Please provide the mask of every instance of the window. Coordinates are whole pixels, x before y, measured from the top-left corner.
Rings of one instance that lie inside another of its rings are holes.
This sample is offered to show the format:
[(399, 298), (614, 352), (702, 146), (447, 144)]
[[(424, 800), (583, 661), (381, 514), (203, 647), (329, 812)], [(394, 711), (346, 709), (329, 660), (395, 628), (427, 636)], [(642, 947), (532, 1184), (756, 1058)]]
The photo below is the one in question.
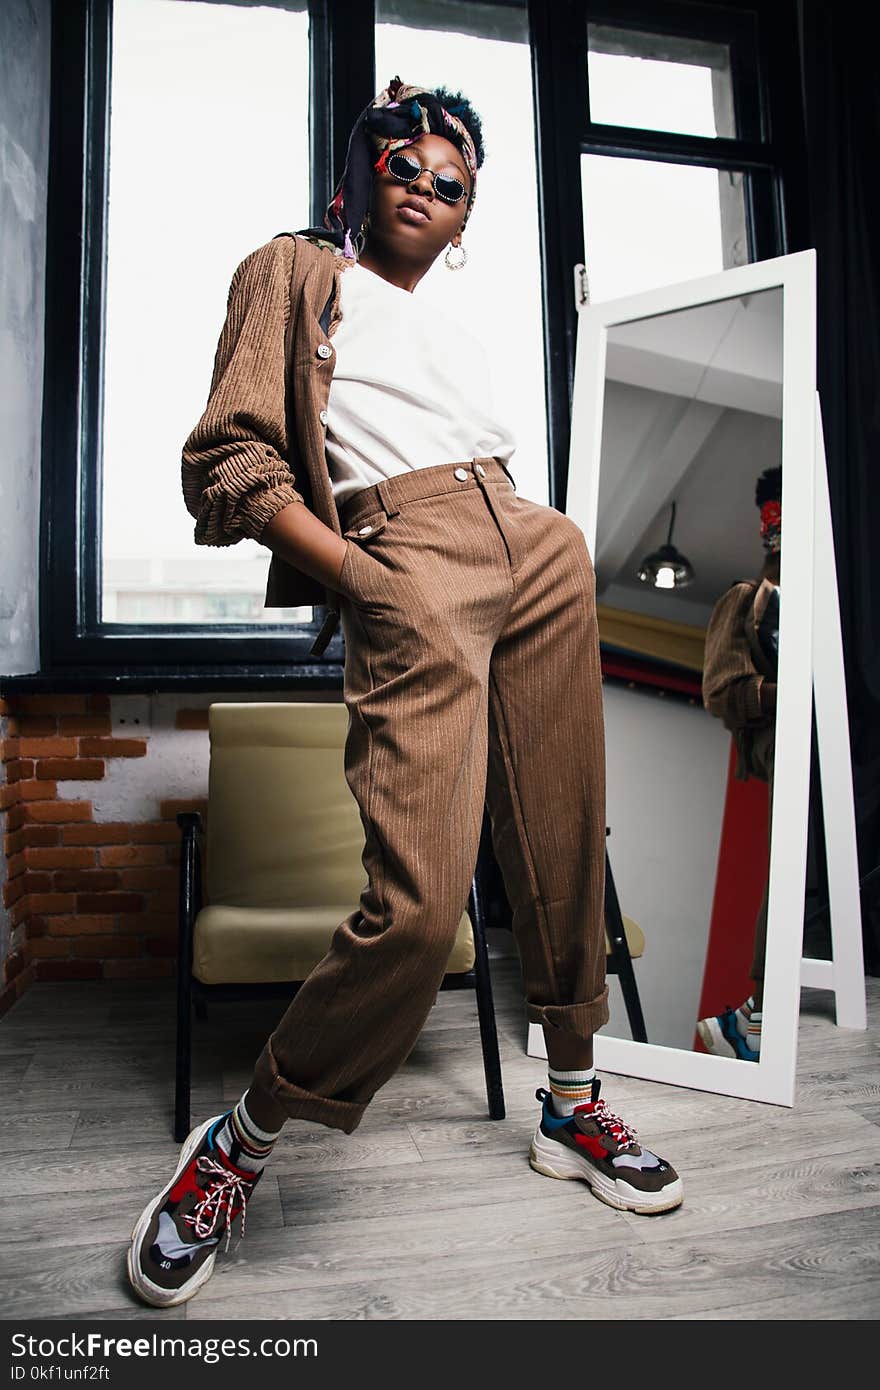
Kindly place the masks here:
[(591, 300), (597, 302), (707, 275), (748, 261), (742, 173), (684, 164), (584, 154), (581, 158), (585, 253)]
[(180, 447), (204, 408), (229, 282), (239, 261), (278, 232), (303, 227), (309, 219), (308, 81), (309, 77), (307, 9), (173, 0), (114, 0), (111, 51), (104, 381), (102, 420), (101, 618), (104, 623), (223, 623), (231, 619), (274, 624), (294, 615), (262, 607), (270, 552), (250, 539), (223, 549), (193, 546), (194, 523), (181, 501)]
[[(581, 165), (585, 258), (591, 300), (603, 300), (713, 273), (751, 260), (748, 221), (748, 174), (727, 159), (738, 146), (743, 154), (741, 135), (761, 130), (760, 110), (751, 98), (752, 85), (735, 82), (735, 74), (755, 69), (755, 47), (747, 16), (719, 13), (710, 18), (691, 6), (689, 14), (677, 5), (657, 5), (652, 13), (657, 25), (634, 13), (628, 20), (626, 4), (614, 7), (614, 22), (587, 23), (588, 111)], [(615, 152), (622, 138), (629, 148), (623, 158)], [(718, 159), (718, 142), (725, 144), (723, 165)], [(600, 7), (588, 5), (589, 14), (598, 14)]]
[(735, 137), (730, 45), (677, 35), (665, 35), (590, 23), (588, 27), (588, 69), (590, 116), (593, 122), (646, 129), (673, 131), (703, 136)]
[[(743, 172), (697, 165), (583, 154), (581, 162), (586, 262), (592, 301), (603, 300), (712, 273), (749, 261)], [(593, 123), (731, 139), (737, 137), (730, 44), (674, 34), (661, 34), (588, 23), (589, 114)]]

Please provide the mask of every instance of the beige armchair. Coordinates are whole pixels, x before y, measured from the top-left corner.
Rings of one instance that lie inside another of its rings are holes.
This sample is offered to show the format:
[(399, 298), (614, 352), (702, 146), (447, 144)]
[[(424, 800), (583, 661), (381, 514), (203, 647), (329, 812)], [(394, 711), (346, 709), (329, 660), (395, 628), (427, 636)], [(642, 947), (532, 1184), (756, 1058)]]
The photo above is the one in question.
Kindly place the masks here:
[[(289, 703), (214, 703), (209, 708), (209, 789), (205, 827), (197, 813), (181, 813), (177, 818), (182, 830), (179, 919), (178, 1001), (175, 1134), (182, 1141), (190, 1129), (190, 1081), (193, 1005), (200, 1014), (208, 998), (273, 993), (292, 994), (326, 952), (338, 923), (356, 907), (366, 880), (361, 856), (365, 841), (358, 806), (345, 779), (343, 756), (349, 718), (345, 704), (293, 702)], [(477, 860), (467, 909), (462, 916), (441, 989), (467, 985), (476, 989), (490, 1116), (502, 1119), (505, 1113)]]

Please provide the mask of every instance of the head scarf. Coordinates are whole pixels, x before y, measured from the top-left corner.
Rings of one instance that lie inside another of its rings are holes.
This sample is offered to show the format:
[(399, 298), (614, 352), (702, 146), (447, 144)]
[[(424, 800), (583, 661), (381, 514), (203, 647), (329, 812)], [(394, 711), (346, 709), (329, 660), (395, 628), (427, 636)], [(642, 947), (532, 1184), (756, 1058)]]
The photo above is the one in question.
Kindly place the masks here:
[(342, 251), (346, 258), (358, 259), (352, 240), (359, 234), (367, 210), (374, 172), (383, 170), (390, 154), (412, 143), (428, 133), (441, 135), (454, 143), (463, 155), (471, 180), (463, 227), (470, 216), (476, 193), (477, 154), (473, 138), (458, 114), (462, 106), (444, 107), (437, 96), (419, 86), (403, 84), (396, 75), (389, 83), (361, 112), (350, 134), (345, 167), (324, 216), (324, 227), (306, 228), (303, 234)]
[(781, 548), (781, 467), (766, 469), (757, 480), (755, 498), (761, 517), (761, 537), (763, 545), (768, 554), (778, 554)]

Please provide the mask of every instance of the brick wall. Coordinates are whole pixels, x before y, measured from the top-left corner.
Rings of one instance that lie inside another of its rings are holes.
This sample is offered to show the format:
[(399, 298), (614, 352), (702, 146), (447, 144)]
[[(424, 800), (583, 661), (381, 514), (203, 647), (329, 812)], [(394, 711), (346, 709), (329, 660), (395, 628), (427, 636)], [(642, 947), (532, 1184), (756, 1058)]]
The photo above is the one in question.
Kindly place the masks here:
[[(77, 980), (118, 977), (158, 977), (173, 974), (176, 945), (177, 872), (179, 833), (175, 818), (180, 809), (206, 811), (207, 707), (171, 709), (164, 728), (131, 736), (140, 723), (125, 712), (133, 702), (121, 696), (115, 721), (109, 696), (95, 695), (28, 695), (0, 701), (0, 748), (4, 775), (0, 791), (0, 810), (4, 822), (3, 939), (0, 1013), (5, 1012), (33, 980)], [(100, 813), (113, 808), (112, 794), (100, 809), (86, 792), (108, 781), (151, 755), (151, 739), (166, 733), (170, 724), (187, 738), (193, 796), (163, 796), (161, 765), (153, 778), (141, 776), (142, 788), (134, 799), (148, 811), (147, 816), (110, 819)]]

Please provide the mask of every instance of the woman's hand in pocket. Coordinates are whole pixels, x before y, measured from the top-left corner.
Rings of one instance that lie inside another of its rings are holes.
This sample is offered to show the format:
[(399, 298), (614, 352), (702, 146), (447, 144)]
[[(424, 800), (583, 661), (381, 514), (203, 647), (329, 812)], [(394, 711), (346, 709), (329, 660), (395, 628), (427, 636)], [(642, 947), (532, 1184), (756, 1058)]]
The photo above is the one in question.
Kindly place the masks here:
[(260, 537), (261, 542), (282, 559), (326, 587), (339, 591), (339, 581), (348, 550), (348, 542), (331, 528), (327, 526), (301, 503), (291, 503), (278, 512), (264, 527)]

